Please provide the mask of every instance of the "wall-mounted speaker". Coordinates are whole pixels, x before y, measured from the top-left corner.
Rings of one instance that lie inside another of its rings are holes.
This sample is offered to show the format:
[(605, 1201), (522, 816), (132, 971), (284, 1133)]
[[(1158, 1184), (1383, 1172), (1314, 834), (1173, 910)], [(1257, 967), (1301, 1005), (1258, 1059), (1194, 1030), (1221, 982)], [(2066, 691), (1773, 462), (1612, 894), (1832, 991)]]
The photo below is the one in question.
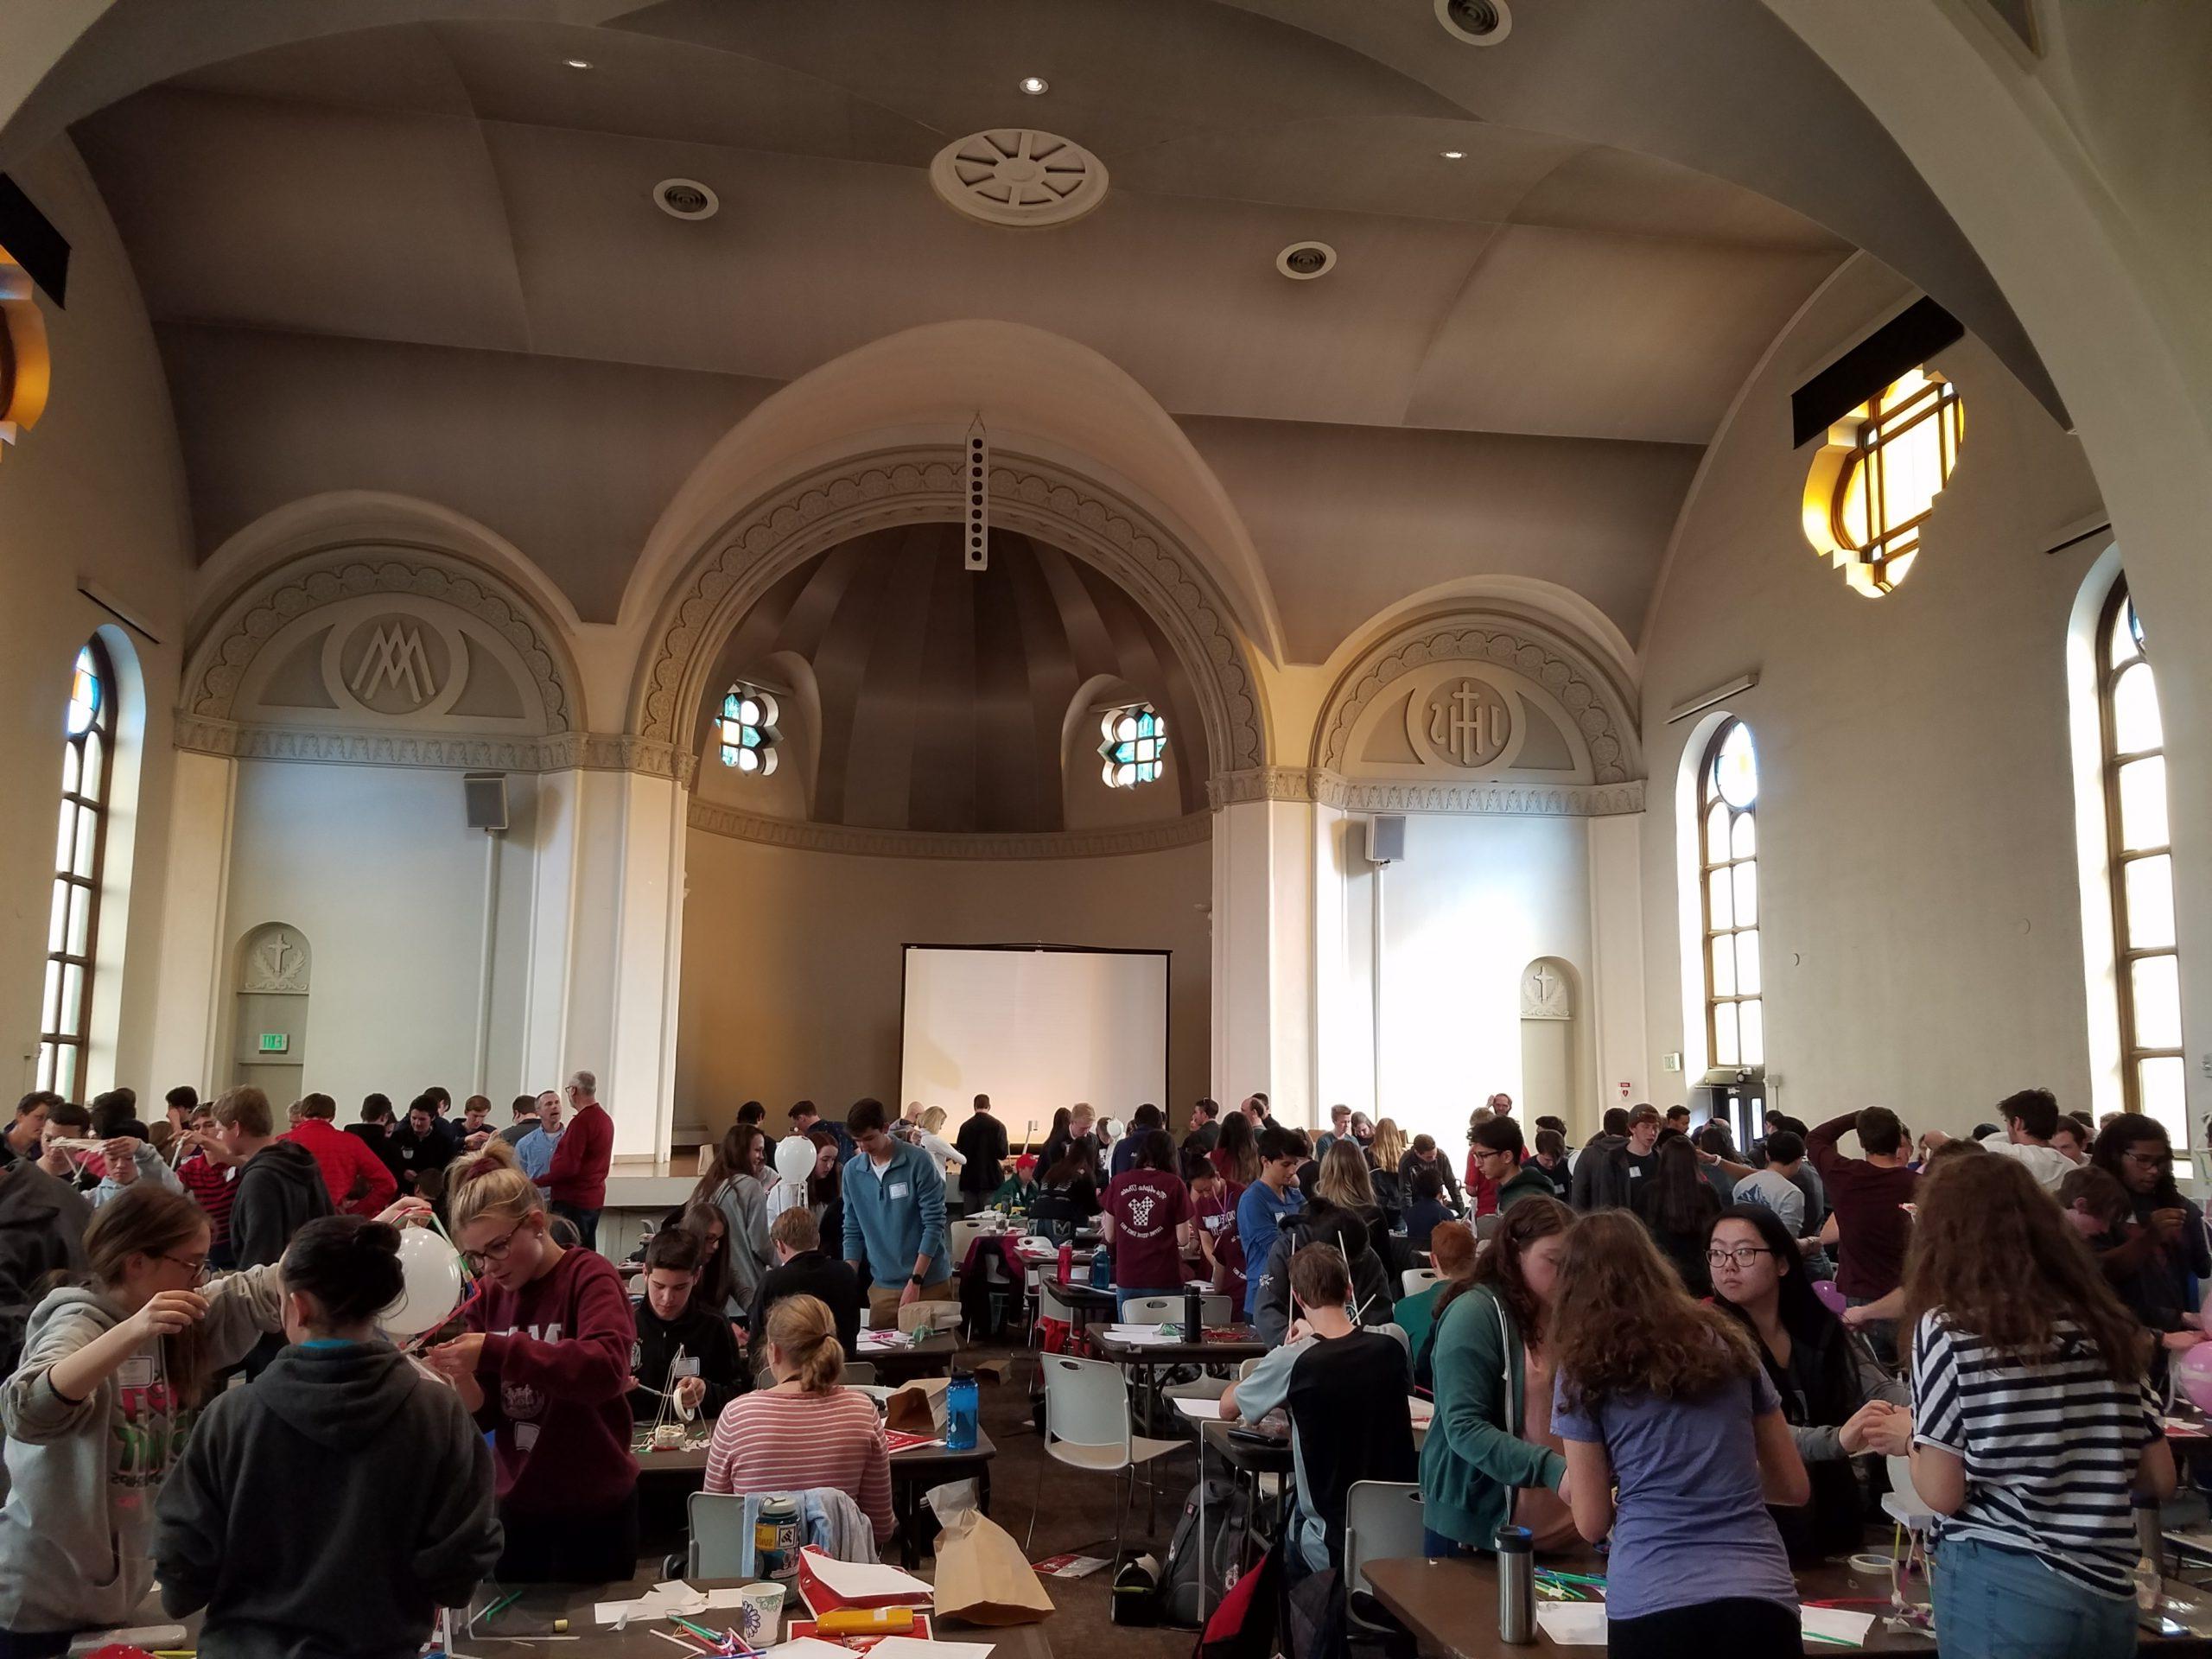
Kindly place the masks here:
[(1406, 817), (1402, 815), (1376, 815), (1367, 819), (1365, 856), (1370, 863), (1383, 864), (1403, 861), (1405, 855)]
[(469, 772), (463, 775), (464, 798), (467, 827), (474, 830), (506, 831), (509, 822), (505, 773), (498, 772)]

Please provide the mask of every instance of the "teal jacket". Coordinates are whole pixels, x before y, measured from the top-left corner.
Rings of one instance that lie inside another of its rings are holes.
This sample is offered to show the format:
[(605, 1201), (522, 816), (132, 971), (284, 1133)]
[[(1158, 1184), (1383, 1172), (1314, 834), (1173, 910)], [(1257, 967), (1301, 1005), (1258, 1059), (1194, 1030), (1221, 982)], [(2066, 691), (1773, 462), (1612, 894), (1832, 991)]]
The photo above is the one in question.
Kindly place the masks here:
[(1567, 1467), (1561, 1454), (1518, 1438), (1524, 1402), (1523, 1347), (1514, 1318), (1490, 1287), (1481, 1285), (1457, 1297), (1445, 1312), (1436, 1333), (1433, 1357), (1435, 1413), (1421, 1455), (1420, 1475), (1426, 1527), (1463, 1543), (1491, 1550), (1497, 1529), (1510, 1519), (1514, 1488), (1559, 1485)]

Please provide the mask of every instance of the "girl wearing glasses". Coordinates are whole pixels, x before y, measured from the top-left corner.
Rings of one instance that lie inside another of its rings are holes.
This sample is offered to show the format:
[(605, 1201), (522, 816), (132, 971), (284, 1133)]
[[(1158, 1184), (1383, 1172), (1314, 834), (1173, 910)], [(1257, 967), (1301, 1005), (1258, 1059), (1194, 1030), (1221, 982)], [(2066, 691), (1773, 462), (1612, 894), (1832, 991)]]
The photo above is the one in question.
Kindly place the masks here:
[(1617, 1210), (1583, 1216), (1570, 1230), (1560, 1265), (1554, 1319), (1556, 1376), (1553, 1428), (1565, 1442), (1568, 1496), (1577, 1529), (1589, 1543), (1612, 1535), (1607, 1569), (1608, 1650), (1618, 1659), (1664, 1659), (1695, 1650), (1729, 1654), (1732, 1659), (1777, 1659), (1802, 1653), (1796, 1587), (1769, 1504), (1805, 1504), (1812, 1491), (1776, 1392), (1741, 1325), (1727, 1315), (1690, 1299), (1639, 1221)]
[(627, 1394), (634, 1319), (620, 1274), (612, 1263), (588, 1248), (564, 1249), (551, 1237), (541, 1192), (520, 1169), (512, 1149), (496, 1141), (452, 1166), (447, 1198), (453, 1232), (482, 1283), (464, 1316), (465, 1334), (429, 1351), (429, 1363), (449, 1379), (481, 1427), (493, 1432), (499, 1514), (506, 1540), (495, 1576), (505, 1582), (601, 1583), (626, 1580), (635, 1572), (639, 1548), (632, 1421)]
[(0, 1391), (10, 1491), (0, 1516), (0, 1659), (37, 1659), (66, 1653), (78, 1631), (125, 1625), (150, 1586), (154, 1500), (183, 1445), (211, 1375), (243, 1359), (264, 1333), (282, 1330), (276, 1268), (257, 1268), (207, 1283), (210, 1222), (191, 1198), (150, 1183), (134, 1185), (96, 1212), (83, 1237), (88, 1274), (48, 1293), (29, 1316), (21, 1366)]
[[(2123, 1239), (2101, 1256), (2105, 1273), (2139, 1319), (2159, 1335), (2164, 1351), (2183, 1350), (2202, 1339), (2197, 1302), (2190, 1294), (2191, 1280), (2212, 1280), (2212, 1262), (2202, 1211), (2180, 1193), (2174, 1179), (2172, 1150), (2164, 1128), (2155, 1119), (2125, 1112), (2113, 1117), (2095, 1138), (2091, 1163), (2114, 1176), (2129, 1196), (2131, 1224)], [(2164, 1352), (2155, 1361), (2163, 1377)]]
[(1911, 1426), (1905, 1388), (1884, 1372), (1866, 1345), (1815, 1294), (1796, 1243), (1774, 1211), (1745, 1204), (1726, 1211), (1712, 1224), (1706, 1256), (1717, 1306), (1739, 1320), (1756, 1339), (1762, 1366), (1777, 1392), (1812, 1486), (1811, 1503), (1772, 1511), (1793, 1561), (1811, 1562), (1854, 1548), (1863, 1535), (1864, 1499), (1853, 1460), (1863, 1455), (1904, 1456), (1910, 1449)]

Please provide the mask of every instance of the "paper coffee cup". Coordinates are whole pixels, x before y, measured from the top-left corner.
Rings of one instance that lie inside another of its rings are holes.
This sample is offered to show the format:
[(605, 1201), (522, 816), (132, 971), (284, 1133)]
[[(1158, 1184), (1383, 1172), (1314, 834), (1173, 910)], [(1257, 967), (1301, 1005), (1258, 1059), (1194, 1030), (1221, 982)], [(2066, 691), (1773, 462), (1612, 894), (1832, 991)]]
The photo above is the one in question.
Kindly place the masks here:
[(772, 1645), (777, 1642), (785, 1589), (781, 1584), (759, 1582), (741, 1588), (741, 1618), (740, 1632), (748, 1644), (758, 1646)]

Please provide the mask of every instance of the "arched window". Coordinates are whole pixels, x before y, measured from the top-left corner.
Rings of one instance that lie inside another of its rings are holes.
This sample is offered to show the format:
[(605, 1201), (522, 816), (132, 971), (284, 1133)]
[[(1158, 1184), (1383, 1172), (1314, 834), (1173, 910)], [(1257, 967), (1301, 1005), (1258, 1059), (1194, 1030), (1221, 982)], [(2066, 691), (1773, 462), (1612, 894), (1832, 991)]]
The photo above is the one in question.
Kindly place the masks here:
[(1168, 741), (1164, 720), (1148, 702), (1109, 710), (1101, 718), (1102, 741), (1097, 750), (1103, 761), (1102, 777), (1109, 788), (1128, 788), (1157, 780), (1162, 776)]
[(2186, 1109), (2177, 954), (2162, 722), (2141, 625), (2123, 578), (2115, 583), (2101, 620), (2096, 643), (2109, 879), (2118, 993), (2123, 1096), (2126, 1109), (2152, 1116), (2164, 1125), (2177, 1147), (2190, 1144)]
[(36, 1086), (76, 1099), (83, 1090), (89, 1040), (100, 895), (113, 764), (116, 678), (107, 654), (97, 639), (87, 642), (77, 655), (64, 717), (63, 772), (42, 1003)]
[(733, 684), (726, 692), (716, 723), (721, 763), (747, 775), (766, 778), (776, 772), (779, 753), (779, 707), (773, 695), (760, 688)]
[(1758, 786), (1756, 755), (1750, 728), (1732, 718), (1716, 730), (1701, 766), (1698, 798), (1708, 1057), (1713, 1067), (1760, 1067), (1764, 1060), (1755, 814)]
[(1814, 547), (1844, 571), (1853, 588), (1868, 596), (1885, 595), (1904, 580), (1920, 550), (1923, 528), (1952, 473), (1963, 435), (1963, 408), (1955, 388), (1940, 372), (1923, 367), (1912, 370), (1834, 427), (1811, 471), (1804, 503), (1804, 529)]

